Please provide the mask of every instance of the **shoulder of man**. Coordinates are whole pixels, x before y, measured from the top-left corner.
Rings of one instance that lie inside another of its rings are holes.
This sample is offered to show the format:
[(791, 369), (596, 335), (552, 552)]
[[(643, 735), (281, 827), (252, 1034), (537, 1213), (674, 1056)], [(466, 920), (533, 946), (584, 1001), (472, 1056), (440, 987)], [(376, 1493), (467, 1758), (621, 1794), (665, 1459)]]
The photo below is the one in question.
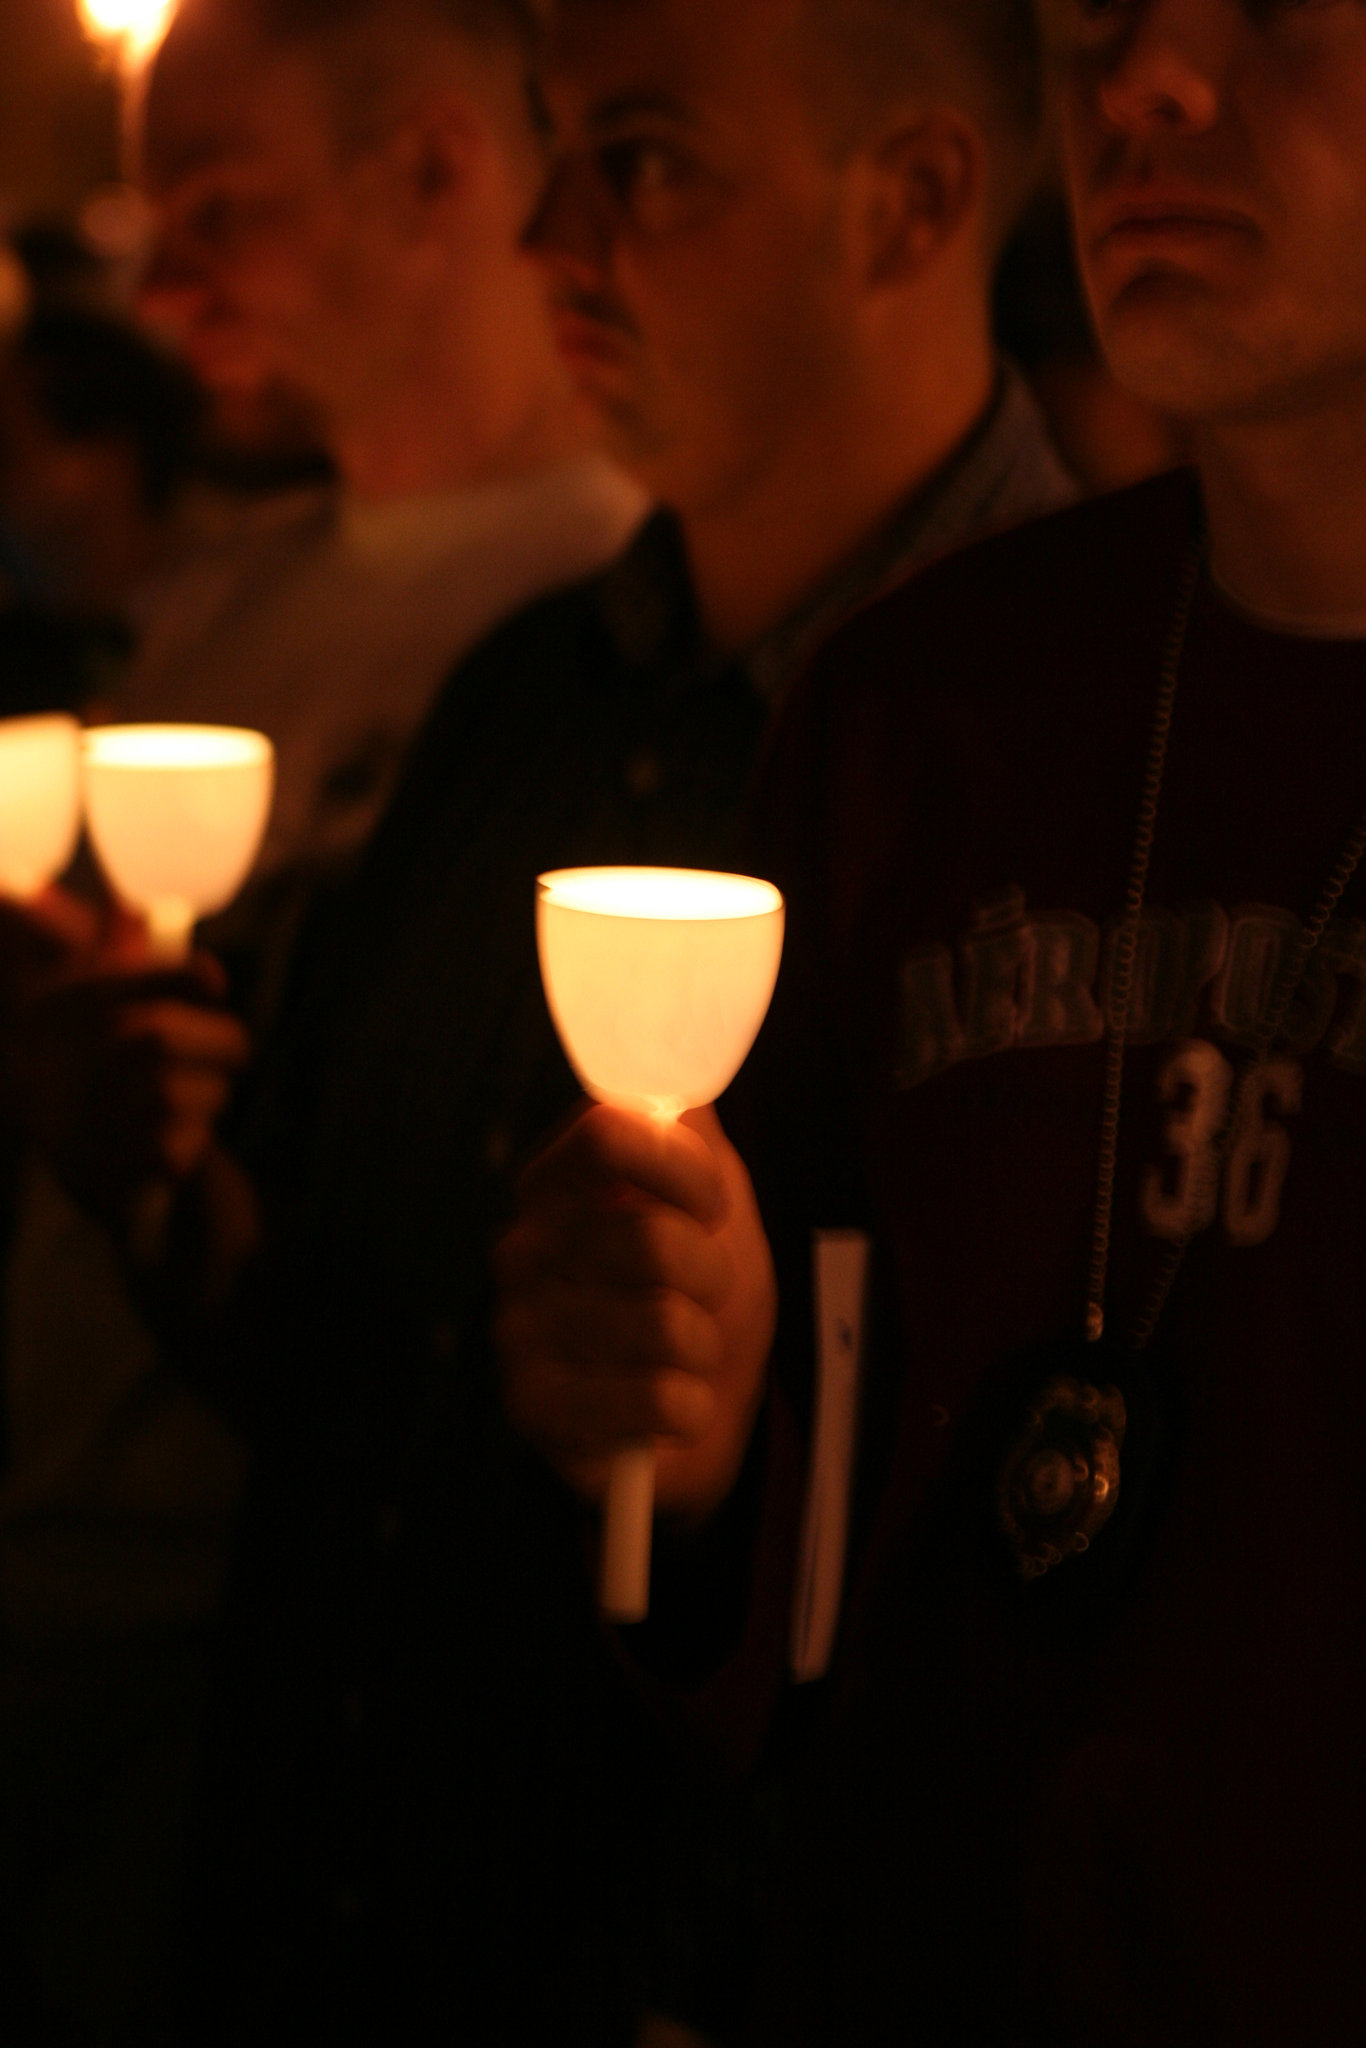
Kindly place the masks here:
[(600, 595), (604, 571), (532, 598), (493, 628), (455, 662), (438, 700), (434, 716), (439, 719), (444, 709), (467, 702), (472, 692), (490, 690), (540, 696), (561, 695), (577, 675), (598, 675), (610, 655), (610, 641), (603, 628)]
[(1067, 726), (1070, 705), (1100, 687), (1137, 651), (1156, 673), (1180, 575), (1200, 516), (1198, 488), (1191, 472), (1177, 471), (1114, 494), (1064, 508), (947, 556), (852, 615), (826, 642), (789, 698), (766, 748), (753, 809), (753, 855), (786, 873), (811, 858), (824, 814), (918, 800), (904, 780), (911, 767), (932, 785), (945, 758), (971, 752), (973, 732), (990, 729), (1003, 710), (1012, 729), (1037, 718)]
[(448, 678), (434, 713), (434, 723), (458, 707), (463, 718), (472, 694), (512, 691), (524, 700), (545, 699), (567, 710), (566, 696), (610, 702), (619, 692), (637, 693), (643, 678), (668, 667), (668, 651), (688, 632), (692, 603), (672, 522), (663, 514), (650, 516), (618, 555), (591, 574), (532, 599), (494, 628), (458, 661)]
[(770, 758), (780, 762), (804, 736), (820, 729), (822, 746), (837, 732), (849, 733), (865, 718), (914, 717), (931, 702), (1004, 692), (1056, 699), (1117, 635), (1162, 635), (1170, 618), (1171, 594), (1199, 518), (1198, 488), (1191, 472), (1181, 469), (1113, 494), (1065, 507), (949, 554), (856, 612), (826, 641), (787, 703)]
[(1129, 629), (1151, 615), (1165, 623), (1170, 613), (1170, 585), (1187, 553), (1198, 517), (1198, 489), (1190, 471), (1176, 471), (1114, 494), (1065, 507), (950, 555), (855, 614), (828, 642), (813, 664), (801, 694), (805, 700), (903, 689), (912, 671), (918, 684), (1020, 687), (1042, 657), (1052, 673), (1067, 646)]

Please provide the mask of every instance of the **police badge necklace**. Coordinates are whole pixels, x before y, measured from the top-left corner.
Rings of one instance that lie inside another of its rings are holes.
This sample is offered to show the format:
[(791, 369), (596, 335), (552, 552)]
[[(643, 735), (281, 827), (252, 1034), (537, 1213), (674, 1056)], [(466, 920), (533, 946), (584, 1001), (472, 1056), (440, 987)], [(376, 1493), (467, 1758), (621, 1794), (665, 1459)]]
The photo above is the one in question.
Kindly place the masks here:
[[(1169, 1244), (1126, 1343), (1116, 1344), (1107, 1332), (1106, 1309), (1125, 1060), (1147, 884), (1179, 682), (1195, 602), (1209, 554), (1203, 531), (1189, 550), (1163, 658), (1141, 792), (1123, 915), (1116, 932), (1106, 1010), (1106, 1051), (1093, 1225), (1086, 1292), (1084, 1343), (1074, 1337), (1053, 1349), (1045, 1383), (1036, 1382), (1013, 1448), (995, 1485), (996, 1518), (1014, 1556), (1017, 1576), (1028, 1583), (1050, 1576), (1055, 1566), (1088, 1550), (1115, 1513), (1121, 1489), (1120, 1453), (1137, 1450), (1137, 1468), (1125, 1481), (1126, 1498), (1138, 1486), (1117, 1551), (1111, 1535), (1099, 1576), (1082, 1575), (1057, 1612), (1082, 1611), (1088, 1599), (1099, 1613), (1132, 1563), (1138, 1532), (1151, 1515), (1144, 1503), (1159, 1454), (1162, 1375), (1143, 1362), (1193, 1240), (1189, 1233)], [(1218, 1176), (1239, 1142), (1278, 1037), (1333, 913), (1366, 855), (1366, 820), (1364, 814), (1277, 974), (1249, 1058), (1233, 1088), (1223, 1127), (1213, 1146), (1212, 1171)]]
[[(1096, 1195), (1086, 1303), (1086, 1339), (1094, 1346), (1106, 1335), (1105, 1301), (1110, 1254), (1124, 1069), (1141, 923), (1178, 685), (1195, 601), (1208, 557), (1208, 539), (1202, 529), (1192, 545), (1182, 571), (1177, 602), (1163, 658), (1140, 802), (1123, 917), (1117, 930), (1108, 1002), (1107, 1044)], [(1256, 1090), (1312, 958), (1344, 893), (1366, 854), (1366, 818), (1364, 814), (1294, 944), (1290, 946), (1269, 993), (1266, 1011), (1250, 1055), (1233, 1090), (1229, 1110), (1214, 1149), (1214, 1168), (1219, 1172), (1237, 1143)], [(1171, 1242), (1133, 1329), (1129, 1346), (1138, 1354), (1149, 1346), (1193, 1239), (1189, 1233)]]

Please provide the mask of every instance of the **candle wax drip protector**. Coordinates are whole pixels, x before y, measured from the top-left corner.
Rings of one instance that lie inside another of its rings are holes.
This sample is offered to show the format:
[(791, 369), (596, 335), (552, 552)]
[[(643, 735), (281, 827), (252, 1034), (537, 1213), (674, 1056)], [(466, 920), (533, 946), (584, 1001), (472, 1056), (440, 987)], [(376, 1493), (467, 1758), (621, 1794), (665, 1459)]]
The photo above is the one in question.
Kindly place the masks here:
[(84, 778), (87, 822), (92, 845), (111, 884), (123, 902), (146, 917), (154, 949), (169, 959), (185, 954), (195, 921), (227, 906), (247, 878), (264, 837), (273, 792), (274, 752), (264, 735), (236, 728), (161, 725), (98, 727), (85, 735)]
[(538, 894), (538, 945), (548, 1004), (567, 1056), (586, 1091), (602, 1102), (666, 1117), (715, 1101), (733, 1079), (754, 1041), (770, 1002), (782, 949), (784, 918), (782, 897), (771, 885), (745, 877), (661, 869), (564, 870), (541, 878)]

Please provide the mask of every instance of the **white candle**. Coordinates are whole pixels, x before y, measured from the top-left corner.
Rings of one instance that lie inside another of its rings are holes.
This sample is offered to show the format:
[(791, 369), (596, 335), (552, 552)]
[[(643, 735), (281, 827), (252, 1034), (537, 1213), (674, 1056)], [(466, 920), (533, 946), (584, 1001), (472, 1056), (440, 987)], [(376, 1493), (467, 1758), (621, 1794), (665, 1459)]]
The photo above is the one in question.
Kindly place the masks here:
[(18, 898), (34, 897), (67, 867), (75, 851), (81, 819), (81, 729), (72, 717), (56, 714), (0, 721), (0, 889)]
[(264, 835), (273, 792), (274, 750), (263, 734), (235, 728), (177, 725), (131, 725), (94, 728), (84, 736), (84, 780), (87, 826), (99, 860), (119, 898), (146, 918), (153, 949), (168, 961), (186, 956), (196, 919), (225, 907), (246, 880)]
[[(600, 868), (559, 871), (539, 878), (537, 908), (538, 948), (547, 1000), (564, 1049), (582, 1085), (595, 1099), (666, 1120), (714, 1101), (727, 1088), (753, 1044), (771, 1000), (781, 956), (785, 916), (782, 896), (772, 885), (747, 877), (677, 869)], [(613, 1462), (605, 1506), (599, 1597), (604, 1613), (616, 1621), (637, 1622), (648, 1614), (655, 1449), (647, 1443), (621, 1452)]]

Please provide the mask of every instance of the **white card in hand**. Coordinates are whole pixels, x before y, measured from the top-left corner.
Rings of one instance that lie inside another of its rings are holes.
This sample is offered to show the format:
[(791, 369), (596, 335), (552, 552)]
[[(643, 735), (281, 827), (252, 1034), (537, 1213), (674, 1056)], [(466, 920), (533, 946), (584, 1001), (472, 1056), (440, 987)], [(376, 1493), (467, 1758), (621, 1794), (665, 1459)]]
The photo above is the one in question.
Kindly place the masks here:
[(815, 1307), (816, 1389), (813, 1433), (792, 1625), (791, 1667), (799, 1684), (822, 1678), (829, 1665), (842, 1605), (861, 1382), (870, 1244), (866, 1234), (855, 1231), (820, 1231), (813, 1233), (813, 1276)]

